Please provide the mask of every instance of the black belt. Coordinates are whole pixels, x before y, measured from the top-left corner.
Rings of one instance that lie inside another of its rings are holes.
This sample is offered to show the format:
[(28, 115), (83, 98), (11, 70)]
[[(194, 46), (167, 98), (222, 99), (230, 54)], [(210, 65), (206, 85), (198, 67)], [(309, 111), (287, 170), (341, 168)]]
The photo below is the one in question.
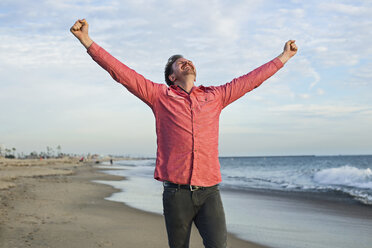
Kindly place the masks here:
[(191, 185), (177, 184), (172, 183), (168, 181), (164, 181), (163, 184), (164, 188), (171, 188), (186, 189), (192, 191), (200, 190), (204, 190), (208, 188), (215, 187), (216, 185), (215, 186), (207, 187)]

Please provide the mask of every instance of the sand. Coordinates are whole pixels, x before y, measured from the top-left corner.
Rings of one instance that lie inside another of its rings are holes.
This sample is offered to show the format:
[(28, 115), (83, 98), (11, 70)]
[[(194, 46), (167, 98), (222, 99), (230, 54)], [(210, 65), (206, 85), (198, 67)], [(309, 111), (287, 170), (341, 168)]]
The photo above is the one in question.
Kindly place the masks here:
[[(42, 247), (62, 248), (127, 247), (142, 247), (161, 248), (168, 247), (163, 216), (142, 211), (129, 207), (122, 203), (103, 200), (117, 191), (110, 186), (90, 182), (94, 180), (121, 180), (122, 178), (101, 173), (98, 169), (94, 167), (94, 163), (78, 163), (77, 159), (35, 160), (12, 160), (0, 159), (0, 248)], [(255, 248), (264, 247), (238, 239), (229, 233), (228, 240), (228, 247), (237, 247), (241, 248), (248, 247)], [(190, 247), (194, 248), (203, 247), (201, 239), (195, 228), (193, 228)]]

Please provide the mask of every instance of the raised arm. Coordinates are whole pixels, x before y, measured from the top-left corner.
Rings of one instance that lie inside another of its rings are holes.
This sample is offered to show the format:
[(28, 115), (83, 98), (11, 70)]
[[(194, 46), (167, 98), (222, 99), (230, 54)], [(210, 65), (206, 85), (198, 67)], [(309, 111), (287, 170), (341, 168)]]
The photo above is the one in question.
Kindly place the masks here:
[(120, 83), (124, 86), (132, 93), (138, 97), (148, 105), (152, 107), (154, 100), (157, 95), (157, 91), (159, 87), (159, 85), (152, 82), (128, 67), (115, 58), (105, 50), (98, 45), (89, 37), (88, 30), (89, 25), (85, 19), (83, 19), (75, 22), (75, 23), (70, 30), (74, 35), (81, 43), (87, 50), (88, 53), (92, 58), (95, 61), (112, 76), (113, 79)]
[(233, 80), (229, 83), (216, 87), (221, 97), (222, 105), (223, 108), (241, 97), (248, 92), (258, 87), (267, 79), (277, 72), (289, 59), (295, 55), (297, 51), (297, 47), (294, 40), (290, 40), (285, 43), (283, 52), (278, 56), (269, 62), (242, 76)]

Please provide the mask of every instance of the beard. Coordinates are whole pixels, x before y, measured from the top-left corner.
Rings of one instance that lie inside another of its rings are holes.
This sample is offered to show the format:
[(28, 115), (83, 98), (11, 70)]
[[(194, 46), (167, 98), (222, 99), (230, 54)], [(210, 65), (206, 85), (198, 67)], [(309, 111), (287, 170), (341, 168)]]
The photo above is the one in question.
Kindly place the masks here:
[(184, 75), (191, 75), (189, 74), (196, 76), (196, 73), (194, 69), (193, 68), (189, 68), (185, 70), (181, 73)]

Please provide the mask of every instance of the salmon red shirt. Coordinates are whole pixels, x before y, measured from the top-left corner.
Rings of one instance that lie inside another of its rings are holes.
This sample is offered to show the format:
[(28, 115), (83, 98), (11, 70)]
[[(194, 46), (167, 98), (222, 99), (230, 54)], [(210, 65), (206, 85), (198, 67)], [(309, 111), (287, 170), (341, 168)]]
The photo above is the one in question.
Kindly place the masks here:
[(257, 87), (281, 68), (284, 64), (277, 58), (263, 65), (249, 73), (220, 86), (198, 87), (194, 86), (189, 94), (178, 87), (155, 83), (145, 78), (116, 59), (94, 42), (87, 50), (88, 54), (116, 80), (144, 102), (152, 109), (156, 120), (157, 148), (157, 154), (154, 178), (160, 181), (168, 181), (178, 184), (187, 184), (199, 186), (212, 186), (221, 182), (220, 166), (218, 156), (219, 117), (222, 109), (248, 92)]

